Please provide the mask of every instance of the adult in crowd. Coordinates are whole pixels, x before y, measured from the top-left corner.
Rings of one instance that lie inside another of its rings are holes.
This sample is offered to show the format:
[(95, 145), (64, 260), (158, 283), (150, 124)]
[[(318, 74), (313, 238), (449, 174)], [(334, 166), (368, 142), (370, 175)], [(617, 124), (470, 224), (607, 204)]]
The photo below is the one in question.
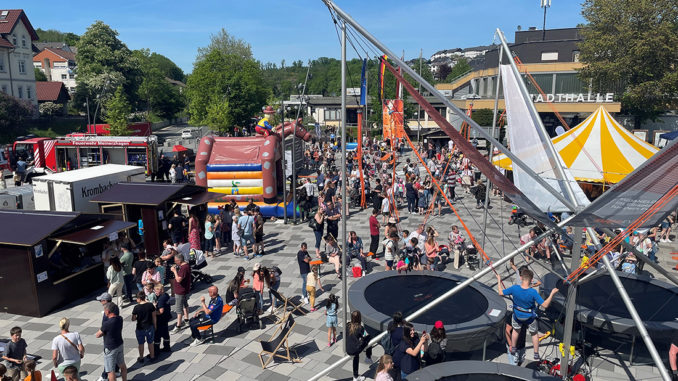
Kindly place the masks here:
[[(238, 221), (237, 226), (240, 237), (241, 243), (241, 247), (244, 249), (245, 259), (250, 260), (248, 249), (248, 245), (252, 245), (252, 249), (254, 249), (254, 237), (253, 235), (256, 228), (254, 218), (251, 210), (246, 210), (245, 214), (240, 217)], [(256, 255), (256, 252), (252, 253)]]
[(6, 375), (14, 381), (26, 378), (27, 374), (23, 366), (26, 353), (27, 343), (22, 337), (22, 329), (17, 326), (10, 329), (10, 341), (6, 344), (2, 359), (6, 361), (8, 367)]
[(116, 376), (115, 370), (117, 365), (120, 369), (121, 377), (123, 381), (127, 381), (127, 369), (124, 358), (124, 345), (122, 335), (123, 321), (119, 314), (119, 308), (114, 304), (109, 302), (104, 307), (104, 314), (107, 320), (104, 320), (100, 329), (95, 336), (99, 338), (103, 337), (104, 347), (104, 371), (107, 373), (108, 381), (116, 381)]
[(413, 180), (410, 178), (407, 182), (405, 186), (405, 192), (407, 203), (408, 213), (411, 214), (417, 211), (416, 203), (417, 197), (417, 190), (415, 189)]
[(136, 322), (136, 326), (135, 333), (138, 345), (139, 356), (136, 361), (141, 364), (144, 362), (144, 343), (147, 344), (149, 351), (149, 359), (151, 362), (155, 361), (154, 340), (154, 335), (157, 325), (157, 319), (155, 306), (146, 300), (146, 295), (143, 291), (139, 291), (136, 297), (137, 304), (133, 309), (131, 319)]
[(188, 321), (188, 300), (191, 287), (191, 277), (190, 266), (185, 260), (182, 254), (177, 253), (174, 257), (175, 266), (171, 266), (171, 271), (174, 276), (173, 282), (173, 288), (175, 296), (175, 312), (177, 315), (177, 322), (175, 328), (170, 332), (177, 333), (182, 329), (183, 322), (182, 320), (185, 316), (185, 320)]
[(346, 245), (348, 255), (347, 260), (354, 258), (358, 259), (360, 262), (363, 276), (367, 273), (368, 269), (366, 260), (367, 256), (365, 254), (363, 250), (363, 244), (361, 238), (356, 235), (358, 234), (354, 231), (350, 231), (349, 235), (349, 239)]
[(224, 307), (224, 303), (221, 297), (218, 293), (218, 289), (215, 285), (208, 288), (208, 294), (210, 298), (209, 304), (206, 304), (206, 298), (202, 295), (200, 299), (201, 303), (200, 310), (195, 313), (194, 317), (190, 319), (189, 325), (191, 330), (191, 335), (195, 340), (189, 345), (195, 346), (203, 343), (205, 341), (201, 337), (198, 327), (206, 325), (215, 324), (221, 319)]
[(335, 238), (331, 234), (327, 234), (324, 238), (325, 242), (325, 253), (328, 259), (328, 261), (334, 265), (335, 272), (340, 280), (342, 276), (341, 271), (341, 251)]
[(85, 350), (82, 340), (78, 332), (69, 332), (70, 322), (68, 318), (62, 318), (59, 323), (60, 334), (53, 339), (51, 347), (52, 351), (52, 361), (54, 368), (57, 368), (58, 372), (63, 375), (66, 367), (75, 366), (79, 374), (81, 360), (84, 356)]
[(205, 256), (209, 257), (213, 256), (213, 253), (215, 245), (215, 234), (214, 221), (212, 215), (208, 214), (205, 221), (204, 228), (205, 226), (204, 235), (204, 246)]
[(385, 245), (385, 254), (384, 258), (386, 263), (385, 270), (389, 271), (393, 269), (394, 261), (398, 258), (399, 252), (398, 242), (399, 238), (398, 234), (395, 232), (391, 232)]
[(138, 259), (133, 263), (132, 272), (133, 277), (136, 288), (134, 295), (138, 291), (144, 291), (143, 274), (148, 270), (148, 265), (153, 263), (151, 261), (147, 260), (145, 251), (141, 251), (138, 255)]
[(198, 218), (195, 214), (191, 213), (189, 218), (188, 227), (188, 240), (191, 249), (199, 250), (201, 249), (200, 238), (200, 226)]
[[(161, 262), (157, 263), (159, 258), (156, 258), (156, 262), (147, 262), (146, 270), (144, 272), (141, 279), (141, 282), (144, 288), (144, 291), (150, 290), (152, 293), (156, 284), (162, 284), (162, 277), (158, 269), (162, 269), (164, 272), (164, 267), (161, 266)], [(148, 292), (145, 293), (148, 295)]]
[(446, 358), (446, 350), (447, 338), (443, 323), (439, 320), (434, 323), (434, 327), (431, 331), (430, 336), (430, 340), (425, 354), (426, 366), (443, 362)]
[(326, 206), (326, 212), (327, 234), (337, 239), (338, 233), (338, 229), (339, 221), (341, 218), (341, 213), (338, 205), (335, 205), (331, 199), (328, 199), (325, 204)]
[(265, 221), (259, 207), (256, 207), (253, 212), (254, 224), (254, 242), (253, 251), (255, 257), (260, 257), (265, 254), (264, 249), (264, 223)]
[(428, 336), (424, 331), (420, 337), (418, 337), (414, 328), (411, 323), (405, 323), (403, 327), (403, 338), (395, 349), (393, 357), (394, 363), (400, 370), (402, 379), (406, 379), (408, 375), (414, 372), (420, 368), (420, 355), (421, 351), (426, 352)]
[(136, 288), (134, 280), (133, 268), (134, 260), (134, 256), (129, 248), (122, 246), (122, 255), (120, 259), (120, 262), (122, 266), (123, 274), (123, 278), (125, 290), (125, 294), (129, 302), (132, 303), (134, 299), (132, 294), (135, 292)]
[(302, 295), (303, 303), (305, 304), (309, 303), (308, 294), (306, 290), (307, 282), (307, 277), (310, 272), (310, 266), (311, 258), (307, 250), (307, 244), (303, 241), (297, 254), (297, 259), (299, 267), (300, 275), (302, 282)]
[(427, 238), (424, 246), (427, 260), (427, 266), (428, 270), (432, 270), (433, 271), (437, 270), (438, 263), (440, 262), (440, 256), (438, 255), (439, 251), (439, 246), (435, 237), (435, 235), (431, 234)]
[(353, 357), (352, 365), (353, 379), (355, 381), (365, 381), (365, 376), (359, 376), (359, 357), (361, 352), (365, 349), (366, 356), (365, 360), (368, 365), (372, 363), (371, 357), (372, 353), (372, 348), (367, 346), (371, 338), (367, 333), (361, 322), (361, 312), (355, 309), (351, 314), (351, 320), (348, 326), (346, 349), (347, 354)]
[(314, 233), (315, 239), (315, 245), (316, 257), (320, 258), (320, 247), (323, 236), (324, 227), (325, 223), (325, 213), (324, 209), (319, 207), (310, 224), (311, 227)]
[(376, 260), (376, 254), (378, 250), (379, 246), (379, 233), (380, 225), (377, 216), (379, 212), (378, 209), (373, 209), (370, 218), (369, 216), (370, 243), (369, 252), (374, 254)]
[(112, 295), (117, 297), (117, 304), (120, 305), (122, 304), (123, 291), (124, 285), (124, 275), (121, 263), (119, 257), (112, 257), (110, 261), (111, 265), (107, 268), (106, 277), (108, 281), (108, 294)]
[(269, 275), (270, 281), (267, 283), (269, 290), (270, 307), (268, 311), (269, 313), (273, 313), (273, 312), (277, 307), (277, 299), (273, 295), (272, 291), (277, 291), (280, 286), (282, 272), (279, 267), (273, 266), (269, 271)]
[(169, 329), (169, 323), (171, 319), (170, 305), (169, 300), (169, 295), (164, 292), (164, 288), (162, 284), (156, 284), (154, 287), (154, 291), (157, 299), (156, 302), (156, 329), (154, 335), (154, 351), (157, 355), (161, 350), (160, 345), (162, 339), (162, 352), (171, 352)]

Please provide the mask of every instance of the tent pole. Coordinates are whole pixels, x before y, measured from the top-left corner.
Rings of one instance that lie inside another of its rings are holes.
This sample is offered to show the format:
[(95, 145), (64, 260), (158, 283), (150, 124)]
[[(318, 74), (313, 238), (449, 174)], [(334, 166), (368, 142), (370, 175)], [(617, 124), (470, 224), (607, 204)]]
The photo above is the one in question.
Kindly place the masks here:
[[(499, 85), (501, 78), (501, 73), (500, 69), (503, 57), (503, 50), (500, 49), (498, 57), (497, 78), (496, 84), (494, 106), (491, 134), (494, 138), (496, 128), (498, 108), (499, 92)], [(489, 178), (486, 175), (487, 183), (484, 203), (483, 230), (482, 243), (481, 247), (485, 250), (485, 243), (487, 235), (487, 218), (489, 203), (489, 194), (492, 184)], [(488, 155), (490, 163), (492, 163), (493, 155), (493, 147), (491, 143), (488, 149), (490, 154)], [(503, 251), (500, 255), (504, 255)]]
[[(342, 105), (341, 112), (341, 131), (342, 135), (341, 139), (342, 155), (342, 170), (341, 185), (342, 195), (341, 214), (342, 230), (341, 235), (342, 239), (341, 244), (345, 251), (347, 249), (346, 244), (347, 240), (346, 233), (346, 210), (348, 201), (346, 197), (347, 193), (346, 191), (347, 185), (346, 180), (346, 23), (342, 20), (341, 25), (341, 80), (342, 88), (341, 101)], [(347, 277), (346, 273), (347, 265), (345, 258), (343, 259), (341, 272), (342, 280), (343, 316), (344, 320), (343, 329), (343, 338), (347, 338), (348, 328), (347, 330), (348, 316), (347, 293)], [(347, 351), (347, 340), (343, 339), (345, 354)]]
[[(565, 309), (566, 313), (563, 331), (563, 352), (561, 356), (561, 369), (569, 369), (569, 349), (571, 345), (574, 320), (574, 311), (576, 307), (576, 294), (578, 285), (578, 281), (575, 280), (570, 286), (568, 290), (566, 305)], [(578, 267), (581, 254), (582, 228), (575, 228), (573, 239), (573, 248), (570, 269), (571, 272)], [(566, 378), (568, 374), (564, 373), (562, 377)]]
[(401, 68), (424, 88), (441, 101), (446, 107), (450, 109), (465, 122), (474, 128), (478, 134), (500, 150), (504, 154), (516, 165), (525, 171), (534, 181), (540, 185), (562, 203), (570, 209), (574, 211), (574, 205), (558, 191), (540, 177), (525, 163), (482, 128), (441, 93), (433, 86), (426, 81), (394, 53), (378, 40), (359, 24), (349, 15), (335, 4), (332, 0), (322, 0), (325, 4), (347, 23), (354, 27), (354, 29), (385, 54)]
[[(504, 257), (493, 263), (493, 267), (486, 267), (471, 277), (460, 283), (456, 286), (430, 302), (404, 319), (411, 321), (420, 316), (443, 301), (456, 294), (474, 282), (493, 271), (494, 267), (498, 267), (507, 262), (511, 259), (537, 242), (551, 234), (557, 229), (553, 227), (535, 238), (531, 241), (519, 247), (515, 250)], [(345, 362), (351, 359), (353, 356), (346, 355), (312, 377), (308, 381), (316, 381), (334, 369), (338, 368)], [(368, 347), (374, 346), (380, 342), (381, 338), (386, 335), (389, 331), (383, 331), (369, 342)], [(572, 220), (575, 216), (571, 216), (558, 224), (558, 227), (566, 226), (567, 223)]]

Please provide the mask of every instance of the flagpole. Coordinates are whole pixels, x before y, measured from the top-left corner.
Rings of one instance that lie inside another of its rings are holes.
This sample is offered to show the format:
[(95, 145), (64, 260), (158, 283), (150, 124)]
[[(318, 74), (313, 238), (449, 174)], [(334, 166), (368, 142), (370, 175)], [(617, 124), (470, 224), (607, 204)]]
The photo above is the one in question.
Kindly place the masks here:
[[(342, 239), (341, 244), (345, 251), (347, 239), (346, 234), (346, 208), (347, 204), (346, 179), (346, 22), (342, 19), (341, 24), (342, 33), (341, 34), (341, 83), (342, 87), (341, 102), (341, 128), (342, 138), (341, 142), (342, 156), (342, 203), (340, 206), (341, 212), (342, 230), (341, 235)], [(347, 262), (344, 257), (341, 270), (342, 288), (343, 310), (344, 325), (343, 323), (343, 333), (344, 353), (347, 354), (347, 336), (348, 332), (347, 328), (348, 320), (347, 287), (347, 279), (346, 270)], [(340, 255), (344, 255), (342, 250)]]

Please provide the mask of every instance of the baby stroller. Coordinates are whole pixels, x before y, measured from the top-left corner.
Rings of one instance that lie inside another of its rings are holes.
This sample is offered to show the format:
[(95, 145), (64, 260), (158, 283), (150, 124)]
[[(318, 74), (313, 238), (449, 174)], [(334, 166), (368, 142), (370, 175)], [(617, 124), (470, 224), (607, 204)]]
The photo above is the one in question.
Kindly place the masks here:
[(449, 249), (447, 245), (439, 245), (439, 253), (440, 261), (439, 266), (442, 268), (444, 264), (448, 262), (450, 258), (450, 253)]
[(477, 250), (474, 245), (470, 244), (465, 247), (464, 254), (465, 260), (467, 267), (472, 271), (474, 271), (481, 266), (480, 265)]
[(203, 268), (207, 266), (207, 263), (203, 251), (199, 250), (191, 249), (189, 251), (189, 262), (191, 269), (191, 283), (194, 284), (197, 282), (212, 283), (213, 279), (211, 276), (200, 271)]
[(238, 322), (238, 331), (242, 332), (244, 324), (248, 324), (257, 323), (260, 330), (263, 329), (263, 323), (259, 317), (257, 305), (257, 300), (258, 298), (255, 293), (250, 291), (251, 292), (246, 292), (239, 296), (236, 311)]
[(360, 207), (361, 199), (361, 192), (359, 188), (351, 187), (350, 190), (349, 194), (350, 204), (348, 204), (352, 207)]
[(511, 215), (508, 222), (509, 225), (516, 224), (520, 227), (528, 226), (529, 224), (527, 220), (527, 216), (516, 206), (513, 206), (511, 213)]

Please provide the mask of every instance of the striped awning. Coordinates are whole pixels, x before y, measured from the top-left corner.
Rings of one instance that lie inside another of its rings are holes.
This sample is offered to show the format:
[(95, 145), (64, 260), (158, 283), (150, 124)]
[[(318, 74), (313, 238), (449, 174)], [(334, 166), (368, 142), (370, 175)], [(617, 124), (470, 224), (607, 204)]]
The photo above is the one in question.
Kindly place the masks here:
[[(561, 135), (551, 139), (554, 146), (577, 181), (592, 182), (617, 183), (657, 152), (660, 149), (637, 137), (613, 119), (611, 115), (601, 106), (601, 107), (580, 124)], [(494, 156), (493, 163), (505, 169), (512, 170), (512, 163), (504, 154)]]

